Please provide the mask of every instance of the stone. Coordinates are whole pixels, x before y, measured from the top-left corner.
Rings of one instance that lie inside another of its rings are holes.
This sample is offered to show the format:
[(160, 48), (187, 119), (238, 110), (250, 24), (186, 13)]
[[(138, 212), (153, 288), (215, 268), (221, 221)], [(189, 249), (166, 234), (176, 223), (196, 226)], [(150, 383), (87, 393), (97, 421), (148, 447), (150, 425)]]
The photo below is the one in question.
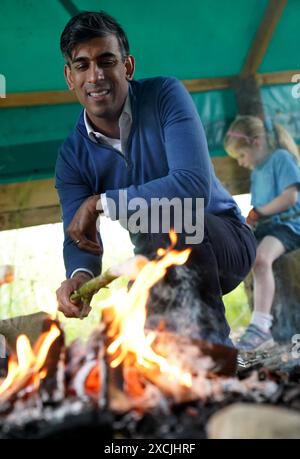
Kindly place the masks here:
[(300, 439), (300, 414), (294, 411), (288, 409), (275, 406), (240, 403), (236, 403), (220, 410), (209, 419), (207, 426), (207, 434), (209, 439)]
[(21, 333), (27, 335), (32, 345), (34, 344), (42, 332), (45, 322), (50, 316), (45, 312), (37, 312), (39, 313), (28, 314), (30, 315), (20, 316), (14, 317), (10, 319), (0, 320), (0, 336), (3, 335), (5, 339), (10, 351), (15, 351), (15, 347), (17, 338)]

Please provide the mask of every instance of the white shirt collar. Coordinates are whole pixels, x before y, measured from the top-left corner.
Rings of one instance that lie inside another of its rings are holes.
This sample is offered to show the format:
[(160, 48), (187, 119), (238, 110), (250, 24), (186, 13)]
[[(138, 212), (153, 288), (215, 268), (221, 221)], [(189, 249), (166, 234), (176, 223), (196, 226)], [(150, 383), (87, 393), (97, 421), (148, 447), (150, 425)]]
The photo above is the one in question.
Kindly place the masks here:
[(125, 101), (122, 112), (119, 119), (120, 135), (121, 139), (116, 139), (110, 138), (97, 131), (94, 130), (89, 120), (85, 108), (84, 111), (84, 121), (87, 132), (90, 139), (94, 142), (102, 141), (109, 144), (118, 149), (122, 151), (127, 141), (131, 127), (132, 123), (132, 116), (131, 103), (130, 98), (128, 93)]

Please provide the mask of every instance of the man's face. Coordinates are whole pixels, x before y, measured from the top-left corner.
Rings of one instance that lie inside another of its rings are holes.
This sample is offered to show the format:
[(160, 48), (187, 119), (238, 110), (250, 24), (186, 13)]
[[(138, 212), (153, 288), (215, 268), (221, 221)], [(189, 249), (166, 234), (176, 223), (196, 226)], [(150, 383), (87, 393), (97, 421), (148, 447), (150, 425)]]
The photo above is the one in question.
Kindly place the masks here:
[(105, 37), (94, 38), (75, 47), (72, 53), (72, 59), (69, 60), (70, 66), (65, 65), (65, 77), (70, 90), (74, 90), (80, 103), (85, 107), (91, 121), (97, 124), (102, 119), (116, 121), (119, 117), (128, 92), (128, 80), (132, 79), (134, 68), (134, 59), (131, 55), (123, 60), (118, 41), (114, 35), (109, 35)]

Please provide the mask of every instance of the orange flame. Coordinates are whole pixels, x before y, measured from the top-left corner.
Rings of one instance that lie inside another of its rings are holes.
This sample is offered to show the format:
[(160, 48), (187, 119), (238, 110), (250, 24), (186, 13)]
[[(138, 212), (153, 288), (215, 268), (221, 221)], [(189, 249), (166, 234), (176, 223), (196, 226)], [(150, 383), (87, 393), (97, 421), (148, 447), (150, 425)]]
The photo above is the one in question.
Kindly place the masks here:
[(175, 378), (181, 384), (191, 388), (192, 381), (192, 377), (190, 373), (182, 371), (178, 366), (172, 365), (163, 356), (159, 355), (153, 350), (151, 346), (156, 336), (155, 332), (145, 334), (146, 306), (151, 287), (159, 281), (166, 273), (168, 267), (172, 265), (181, 265), (185, 263), (190, 255), (191, 249), (186, 249), (182, 251), (172, 250), (176, 242), (176, 235), (173, 231), (170, 235), (172, 245), (170, 250), (160, 249), (156, 252), (162, 257), (156, 261), (149, 261), (143, 268), (129, 291), (123, 290), (117, 294), (113, 295), (113, 301), (114, 317), (107, 333), (109, 337), (116, 339), (109, 345), (107, 351), (113, 358), (110, 365), (114, 368), (121, 364), (129, 354), (134, 356), (138, 365), (149, 368), (157, 366), (161, 372), (167, 374), (171, 379)]
[(16, 355), (11, 357), (9, 361), (7, 376), (0, 386), (0, 398), (9, 389), (13, 389), (13, 386), (21, 382), (27, 377), (34, 376), (34, 386), (39, 387), (40, 379), (43, 379), (46, 375), (46, 371), (43, 367), (47, 357), (49, 349), (54, 341), (60, 334), (59, 328), (53, 323), (49, 331), (42, 334), (39, 340), (37, 349), (33, 351), (28, 337), (24, 335), (20, 335), (17, 340), (16, 347)]

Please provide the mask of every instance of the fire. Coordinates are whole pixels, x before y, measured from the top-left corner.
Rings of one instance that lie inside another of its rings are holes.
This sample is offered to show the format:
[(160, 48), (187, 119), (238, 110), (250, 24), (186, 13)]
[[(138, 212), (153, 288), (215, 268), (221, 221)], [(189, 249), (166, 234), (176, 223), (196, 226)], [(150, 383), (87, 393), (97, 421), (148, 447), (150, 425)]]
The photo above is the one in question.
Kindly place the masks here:
[[(170, 235), (172, 246), (169, 250), (159, 249), (157, 253), (160, 259), (149, 262), (143, 267), (134, 283), (128, 292), (124, 290), (113, 296), (113, 318), (108, 328), (107, 335), (113, 340), (107, 349), (108, 354), (112, 356), (111, 367), (114, 368), (124, 362), (129, 355), (134, 357), (138, 365), (147, 368), (159, 368), (159, 371), (166, 374), (171, 379), (175, 379), (183, 386), (190, 387), (192, 383), (192, 377), (190, 373), (182, 371), (178, 366), (171, 365), (168, 360), (154, 351), (151, 346), (156, 336), (156, 332), (145, 333), (146, 310), (146, 306), (151, 287), (159, 281), (166, 273), (168, 267), (172, 265), (183, 265), (187, 260), (192, 249), (187, 249), (180, 251), (172, 249), (176, 242), (176, 235), (173, 231)], [(112, 302), (110, 298), (110, 307)]]
[[(167, 358), (155, 352), (153, 348), (153, 343), (157, 335), (154, 331), (145, 333), (145, 325), (147, 313), (146, 308), (150, 290), (159, 280), (163, 278), (171, 265), (183, 265), (190, 255), (191, 249), (187, 249), (180, 251), (174, 249), (176, 242), (176, 235), (173, 231), (170, 235), (172, 246), (168, 249), (159, 249), (157, 253), (159, 259), (144, 264), (129, 291), (125, 290), (119, 291), (110, 299), (109, 310), (112, 314), (107, 323), (106, 335), (107, 339), (107, 353), (109, 357), (111, 367), (116, 369), (122, 362), (124, 371), (128, 377), (132, 376), (130, 383), (134, 383), (134, 393), (142, 392), (143, 388), (138, 378), (140, 370), (148, 374), (151, 380), (151, 375), (163, 374), (166, 381), (174, 382), (184, 388), (192, 388), (192, 374), (184, 369), (179, 365), (169, 362)], [(10, 358), (7, 376), (0, 386), (0, 403), (8, 399), (14, 394), (26, 388), (26, 392), (33, 392), (38, 390), (41, 380), (47, 376), (47, 370), (45, 363), (50, 347), (60, 334), (60, 330), (53, 322), (49, 331), (42, 334), (33, 349), (27, 336), (19, 335), (16, 345), (16, 354)], [(99, 392), (101, 388), (101, 370), (97, 364), (91, 370), (85, 380), (85, 393), (90, 395)]]
[(42, 334), (37, 343), (36, 348), (32, 349), (29, 339), (26, 335), (20, 335), (17, 340), (16, 347), (16, 355), (12, 356), (9, 361), (7, 377), (0, 386), (0, 400), (7, 390), (14, 392), (14, 386), (16, 390), (20, 389), (23, 383), (32, 378), (34, 387), (38, 388), (40, 380), (46, 376), (46, 371), (43, 367), (47, 357), (49, 349), (53, 343), (60, 334), (59, 328), (53, 323), (49, 331)]

